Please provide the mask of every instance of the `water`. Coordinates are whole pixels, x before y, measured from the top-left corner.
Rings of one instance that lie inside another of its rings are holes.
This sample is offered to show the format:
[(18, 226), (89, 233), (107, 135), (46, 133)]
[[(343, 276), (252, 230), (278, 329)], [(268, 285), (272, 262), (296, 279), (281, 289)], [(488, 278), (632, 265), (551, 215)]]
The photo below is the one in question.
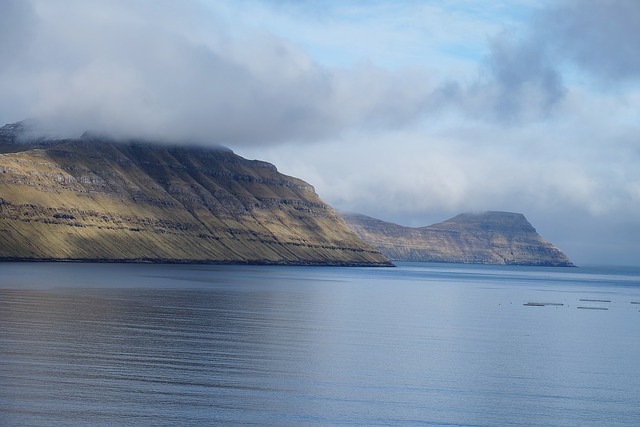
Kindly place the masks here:
[(583, 268), (559, 269), (407, 263), (393, 269), (233, 266), (66, 264), (0, 264), (0, 426), (226, 425), (459, 425), (482, 426), (522, 425), (567, 426), (638, 425), (640, 418), (640, 371), (637, 366), (640, 343), (640, 270), (631, 268)]

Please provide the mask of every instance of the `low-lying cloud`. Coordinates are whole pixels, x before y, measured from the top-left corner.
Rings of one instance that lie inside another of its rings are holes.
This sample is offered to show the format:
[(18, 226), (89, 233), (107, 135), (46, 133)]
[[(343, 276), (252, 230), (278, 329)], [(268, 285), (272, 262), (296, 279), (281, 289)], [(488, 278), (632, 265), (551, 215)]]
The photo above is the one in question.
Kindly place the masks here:
[[(169, 2), (139, 2), (131, 9), (128, 2), (93, 2), (90, 9), (76, 2), (62, 1), (55, 5), (35, 0), (31, 3), (11, 0), (1, 35), (4, 63), (1, 73), (0, 94), (5, 100), (0, 115), (16, 120), (27, 117), (35, 118), (49, 131), (73, 135), (88, 129), (123, 136), (137, 136), (238, 145), (287, 142), (292, 140), (311, 141), (336, 136), (346, 129), (357, 127), (394, 127), (413, 121), (422, 116), (430, 90), (423, 75), (407, 77), (405, 72), (391, 72), (371, 64), (341, 70), (324, 68), (291, 42), (266, 33), (250, 32), (240, 35), (221, 24), (216, 28), (208, 27), (187, 9), (196, 3), (186, 3), (186, 10), (178, 10)], [(145, 11), (154, 9), (156, 22), (144, 20)], [(24, 22), (37, 22), (34, 35), (32, 27)], [(209, 22), (219, 22), (212, 16)]]
[(565, 1), (537, 14), (532, 26), (516, 36), (507, 32), (489, 38), (489, 54), (479, 66), (478, 76), (467, 81), (436, 82), (425, 69), (391, 71), (369, 62), (343, 69), (322, 66), (293, 42), (254, 28), (234, 28), (234, 23), (196, 2), (142, 1), (135, 2), (98, 0), (89, 4), (79, 1), (5, 0), (0, 18), (0, 95), (3, 99), (0, 116), (7, 121), (36, 117), (47, 130), (75, 136), (87, 129), (122, 136), (136, 136), (227, 144), (232, 146), (330, 139), (352, 129), (391, 129), (438, 116), (444, 110), (483, 119), (518, 123), (546, 118), (564, 98), (566, 89), (560, 65), (570, 63), (603, 80), (636, 79), (640, 74), (639, 29), (640, 3), (624, 1)]

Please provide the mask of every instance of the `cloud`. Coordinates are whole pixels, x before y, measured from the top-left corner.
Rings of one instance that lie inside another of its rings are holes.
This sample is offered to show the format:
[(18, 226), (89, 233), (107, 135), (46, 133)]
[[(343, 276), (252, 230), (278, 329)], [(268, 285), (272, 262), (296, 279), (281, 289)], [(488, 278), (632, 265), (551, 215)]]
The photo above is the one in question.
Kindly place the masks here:
[[(0, 44), (4, 59), (0, 68), (0, 95), (4, 100), (0, 115), (8, 122), (30, 117), (39, 119), (47, 130), (75, 136), (87, 129), (122, 136), (215, 143), (234, 146), (316, 141), (333, 138), (355, 129), (390, 129), (443, 118), (443, 112), (470, 118), (517, 125), (547, 118), (565, 100), (568, 87), (561, 64), (573, 64), (600, 78), (609, 77), (612, 84), (638, 75), (637, 19), (639, 7), (633, 2), (592, 0), (590, 8), (581, 7), (584, 2), (566, 1), (536, 14), (530, 27), (518, 33), (507, 31), (489, 36), (488, 51), (479, 65), (479, 74), (462, 80), (459, 72), (443, 82), (435, 67), (388, 67), (366, 60), (344, 67), (322, 65), (295, 42), (259, 27), (259, 22), (237, 19), (240, 14), (257, 7), (266, 18), (282, 21), (305, 19), (330, 25), (333, 21), (347, 36), (350, 23), (354, 22), (356, 45), (375, 55), (375, 45), (384, 45), (384, 37), (398, 45), (406, 45), (414, 58), (420, 52), (409, 42), (441, 29), (429, 16), (446, 17), (441, 9), (408, 3), (393, 7), (378, 2), (364, 19), (355, 13), (363, 8), (355, 4), (326, 8), (322, 1), (309, 8), (294, 4), (243, 2), (206, 7), (203, 3), (142, 0), (134, 3), (120, 0), (87, 2), (64, 0), (53, 3), (43, 0), (20, 1), (8, 0)], [(375, 43), (366, 44), (366, 28), (382, 11), (394, 19), (375, 26), (385, 37), (370, 33)], [(459, 12), (451, 20), (458, 27), (472, 26), (468, 11)], [(459, 53), (461, 41), (434, 36)], [(413, 13), (426, 20), (428, 27), (420, 28), (417, 22), (406, 17)], [(406, 34), (397, 26), (407, 26)]]
[(564, 99), (573, 74), (585, 75), (600, 87), (615, 90), (625, 83), (637, 82), (640, 77), (640, 45), (636, 42), (640, 37), (640, 3), (626, 0), (566, 0), (552, 3), (551, 7), (537, 11), (528, 26), (518, 31), (504, 31), (490, 39), (490, 51), (480, 66), (481, 76), (479, 80), (458, 93), (459, 103), (472, 114), (479, 114), (507, 122), (514, 121), (519, 122), (547, 118)]
[(491, 40), (490, 52), (482, 66), (482, 74), (480, 80), (471, 87), (467, 95), (472, 98), (481, 97), (480, 107), (485, 110), (488, 108), (494, 116), (505, 121), (542, 118), (548, 115), (552, 109), (563, 97), (566, 91), (561, 76), (554, 63), (547, 55), (544, 48), (532, 40), (514, 40), (506, 34), (502, 34)]
[[(76, 135), (87, 129), (122, 136), (133, 136), (234, 145), (276, 143), (294, 140), (311, 141), (335, 136), (347, 129), (363, 127), (393, 127), (412, 122), (422, 117), (431, 88), (426, 85), (428, 78), (423, 72), (389, 71), (367, 62), (347, 69), (330, 69), (319, 64), (292, 42), (256, 29), (232, 30), (222, 17), (199, 18), (199, 14), (212, 14), (191, 2), (178, 9), (173, 2), (150, 2), (97, 1), (88, 6), (84, 2), (60, 1), (54, 7), (50, 2), (34, 0), (30, 18), (39, 20), (32, 38), (24, 37), (29, 30), (20, 24), (4, 30), (8, 39), (24, 41), (6, 44), (6, 66), (1, 70), (0, 96), (12, 107), (0, 112), (17, 120), (27, 117), (36, 118), (48, 132)], [(12, 9), (14, 15), (27, 16), (30, 3), (20, 2)]]
[[(19, 0), (4, 0), (2, 7), (2, 12), (0, 15), (0, 57), (6, 59), (10, 59), (20, 55), (28, 44), (32, 37), (31, 29), (34, 25), (36, 20), (34, 13), (29, 3)], [(0, 61), (0, 70), (10, 65), (10, 61)]]
[(640, 76), (640, 46), (637, 42), (640, 36), (640, 3), (636, 1), (620, 0), (566, 0), (547, 10), (542, 11), (535, 21), (534, 37), (541, 43), (548, 45), (551, 52), (556, 58), (572, 62), (594, 76), (613, 84), (619, 79), (628, 80), (637, 80)]

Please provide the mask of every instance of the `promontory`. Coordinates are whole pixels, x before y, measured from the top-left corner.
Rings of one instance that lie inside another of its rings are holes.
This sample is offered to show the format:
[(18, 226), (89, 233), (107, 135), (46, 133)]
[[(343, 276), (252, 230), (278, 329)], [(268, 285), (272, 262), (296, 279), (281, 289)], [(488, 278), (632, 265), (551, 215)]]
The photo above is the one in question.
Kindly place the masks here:
[(461, 263), (551, 266), (574, 266), (568, 257), (559, 249), (541, 237), (522, 213), (489, 211), (478, 213), (464, 213), (438, 224), (417, 228), (407, 227), (358, 214), (344, 214), (343, 216), (350, 227), (363, 239), (375, 247), (392, 260)]
[(71, 139), (28, 138), (23, 122), (0, 127), (0, 260), (126, 261), (311, 265), (348, 265), (385, 266), (391, 264), (380, 252), (362, 241), (333, 209), (319, 198), (312, 186), (302, 180), (279, 173), (274, 165), (261, 161), (244, 159), (227, 149), (151, 143), (143, 141), (117, 141), (87, 134)]

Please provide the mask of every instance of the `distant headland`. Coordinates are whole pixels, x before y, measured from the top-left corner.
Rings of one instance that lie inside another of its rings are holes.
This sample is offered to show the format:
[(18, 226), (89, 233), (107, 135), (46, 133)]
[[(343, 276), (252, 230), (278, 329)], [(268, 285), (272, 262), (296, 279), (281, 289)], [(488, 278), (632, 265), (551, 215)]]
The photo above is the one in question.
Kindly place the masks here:
[(516, 213), (491, 211), (480, 213), (464, 213), (440, 223), (424, 227), (415, 228), (407, 227), (358, 214), (342, 214), (346, 222), (361, 238), (379, 250), (391, 260), (461, 263), (545, 266), (574, 266), (562, 251), (542, 238), (522, 214)]

